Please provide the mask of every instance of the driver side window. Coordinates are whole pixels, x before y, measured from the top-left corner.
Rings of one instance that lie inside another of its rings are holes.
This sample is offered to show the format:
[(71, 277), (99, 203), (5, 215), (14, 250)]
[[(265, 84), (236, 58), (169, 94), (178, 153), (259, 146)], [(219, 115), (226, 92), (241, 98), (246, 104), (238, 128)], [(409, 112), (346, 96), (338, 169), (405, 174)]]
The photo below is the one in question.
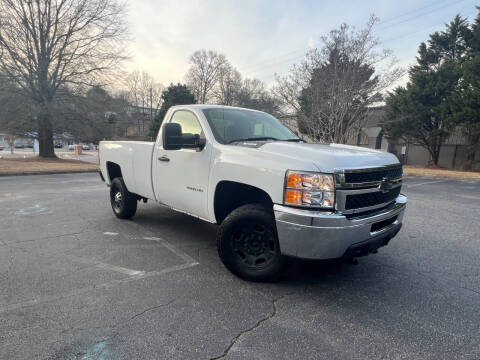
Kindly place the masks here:
[(171, 122), (180, 124), (182, 128), (182, 133), (187, 133), (195, 135), (197, 134), (201, 137), (204, 137), (203, 131), (201, 126), (196, 116), (192, 112), (183, 110), (179, 110), (174, 113), (172, 117)]

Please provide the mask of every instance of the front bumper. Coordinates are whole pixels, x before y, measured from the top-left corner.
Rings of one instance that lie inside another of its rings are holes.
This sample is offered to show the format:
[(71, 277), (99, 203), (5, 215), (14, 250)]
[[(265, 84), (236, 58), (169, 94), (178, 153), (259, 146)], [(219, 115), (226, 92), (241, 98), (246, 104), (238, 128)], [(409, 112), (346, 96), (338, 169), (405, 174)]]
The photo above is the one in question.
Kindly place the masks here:
[[(334, 259), (346, 256), (355, 256), (357, 249), (369, 249), (373, 252), (377, 248), (386, 244), (400, 229), (407, 201), (405, 196), (399, 195), (392, 206), (375, 214), (362, 217), (348, 218), (344, 215), (330, 212), (299, 209), (280, 205), (274, 205), (274, 210), (277, 229), (281, 253), (285, 255), (308, 259)], [(395, 220), (389, 224), (389, 219)], [(389, 225), (383, 227), (383, 222)]]

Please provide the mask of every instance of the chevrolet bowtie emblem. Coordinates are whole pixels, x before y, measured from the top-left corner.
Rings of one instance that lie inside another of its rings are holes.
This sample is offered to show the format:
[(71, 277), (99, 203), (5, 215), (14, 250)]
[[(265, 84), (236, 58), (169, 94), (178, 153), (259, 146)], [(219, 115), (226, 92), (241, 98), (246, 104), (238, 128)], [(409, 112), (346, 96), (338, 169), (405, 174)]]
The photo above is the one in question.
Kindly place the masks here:
[(379, 186), (379, 188), (383, 193), (387, 192), (392, 189), (393, 185), (393, 181), (388, 178), (384, 177), (381, 182)]

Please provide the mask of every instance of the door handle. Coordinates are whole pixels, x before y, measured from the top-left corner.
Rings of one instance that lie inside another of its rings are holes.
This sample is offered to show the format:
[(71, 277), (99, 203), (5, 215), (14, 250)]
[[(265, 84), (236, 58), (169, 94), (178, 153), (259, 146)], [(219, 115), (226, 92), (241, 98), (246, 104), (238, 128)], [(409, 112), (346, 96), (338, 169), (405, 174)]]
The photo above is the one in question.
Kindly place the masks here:
[(159, 161), (168, 162), (171, 160), (166, 156), (165, 155), (163, 156), (158, 158)]

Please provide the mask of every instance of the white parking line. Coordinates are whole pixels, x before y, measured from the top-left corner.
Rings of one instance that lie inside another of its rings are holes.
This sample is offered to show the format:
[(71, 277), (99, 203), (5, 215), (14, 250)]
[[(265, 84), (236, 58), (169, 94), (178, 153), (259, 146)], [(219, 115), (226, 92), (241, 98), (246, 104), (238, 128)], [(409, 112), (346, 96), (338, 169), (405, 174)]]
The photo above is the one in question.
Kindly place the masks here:
[(198, 265), (199, 263), (194, 259), (183, 251), (179, 249), (178, 249), (165, 240), (161, 238), (157, 237), (143, 237), (144, 240), (155, 241), (161, 243), (161, 245), (165, 247), (183, 260), (193, 265)]
[(93, 285), (71, 291), (66, 293), (55, 295), (50, 295), (38, 298), (17, 303), (0, 306), (0, 313), (16, 310), (21, 308), (44, 304), (54, 301), (81, 295), (88, 292), (99, 289), (106, 289), (133, 281), (166, 274), (187, 269), (199, 265), (197, 261), (181, 250), (175, 247), (162, 238), (156, 237), (143, 237), (144, 240), (154, 241), (166, 248), (186, 262), (184, 264), (176, 265), (157, 271), (152, 271), (148, 272), (130, 269), (80, 257), (63, 253), (59, 255), (72, 261), (95, 266), (95, 267), (128, 275), (126, 278), (113, 280), (97, 285)]
[[(183, 260), (185, 264), (176, 265), (157, 271), (152, 271), (146, 272), (104, 263), (96, 260), (87, 259), (73, 255), (63, 253), (59, 253), (60, 257), (85, 264), (95, 266), (95, 267), (120, 273), (127, 275), (127, 278), (112, 280), (101, 284), (88, 286), (83, 288), (73, 290), (62, 294), (50, 295), (17, 303), (0, 306), (0, 313), (31, 306), (39, 305), (71, 297), (78, 296), (91, 291), (99, 289), (106, 289), (133, 281), (166, 274), (187, 269), (199, 265), (199, 262), (183, 251), (177, 248), (162, 238), (153, 236), (144, 236), (143, 240), (155, 241)], [(131, 223), (136, 227), (138, 231), (146, 235), (154, 235), (152, 232), (134, 223)], [(112, 232), (104, 232), (104, 235), (108, 235), (115, 236), (120, 234)]]
[(199, 264), (189, 263), (170, 267), (159, 271), (152, 271), (137, 275), (126, 277), (128, 278), (112, 280), (108, 282), (97, 285), (93, 285), (78, 289), (73, 290), (67, 293), (56, 295), (52, 295), (8, 305), (0, 306), (0, 313), (15, 310), (26, 307), (45, 304), (50, 302), (72, 297), (81, 295), (94, 290), (111, 288), (118, 285), (154, 276), (158, 276), (169, 273), (186, 269)]
[(447, 181), (445, 180), (438, 180), (434, 181), (430, 181), (416, 184), (409, 185), (411, 184), (407, 184), (406, 188), (416, 187), (429, 184), (437, 183)]
[[(71, 262), (75, 262), (83, 264), (88, 265), (94, 266), (101, 269), (107, 270), (124, 274), (130, 276), (134, 276), (141, 275), (145, 274), (145, 271), (141, 271), (118, 266), (105, 263), (93, 259), (89, 259), (81, 257), (74, 255), (63, 253), (58, 254), (61, 258), (70, 260)], [(37, 252), (37, 254), (50, 255), (55, 254), (51, 252), (47, 254), (41, 252)]]
[(91, 261), (89, 260), (85, 261), (81, 258), (77, 258), (76, 261), (94, 265), (95, 267), (103, 269), (121, 273), (130, 276), (134, 276), (141, 275), (145, 274), (145, 271), (141, 271), (113, 265), (100, 262), (96, 261)]

